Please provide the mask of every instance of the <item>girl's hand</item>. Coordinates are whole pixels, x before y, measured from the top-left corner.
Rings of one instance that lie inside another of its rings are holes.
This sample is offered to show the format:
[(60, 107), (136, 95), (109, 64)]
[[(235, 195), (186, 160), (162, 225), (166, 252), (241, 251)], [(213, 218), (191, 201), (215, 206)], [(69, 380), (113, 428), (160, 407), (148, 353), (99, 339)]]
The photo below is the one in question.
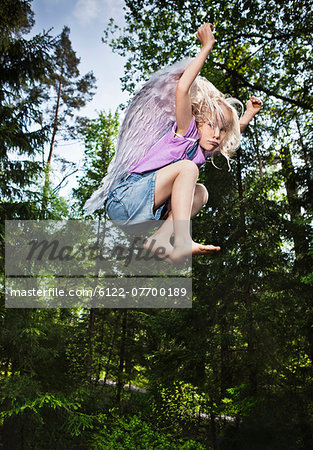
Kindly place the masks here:
[(197, 32), (196, 35), (195, 35), (202, 45), (204, 47), (209, 47), (212, 49), (215, 42), (215, 39), (213, 33), (214, 28), (213, 24), (209, 23), (205, 23), (199, 27)]
[(176, 133), (184, 136), (188, 129), (193, 116), (192, 115), (192, 107), (190, 95), (190, 88), (192, 84), (201, 70), (207, 58), (213, 47), (215, 40), (213, 34), (213, 30), (214, 28), (212, 24), (206, 23), (201, 26), (197, 31), (196, 36), (202, 44), (202, 47), (198, 54), (193, 58), (178, 81), (176, 89), (176, 118), (177, 126)]
[(254, 96), (252, 96), (248, 101), (246, 104), (246, 110), (243, 116), (241, 117), (240, 122), (240, 131), (242, 132), (245, 130), (249, 123), (253, 118), (260, 110), (262, 105), (262, 103), (260, 99)]
[(253, 116), (257, 114), (260, 110), (262, 106), (262, 103), (260, 99), (254, 96), (252, 96), (248, 101), (246, 104), (246, 110), (249, 114)]

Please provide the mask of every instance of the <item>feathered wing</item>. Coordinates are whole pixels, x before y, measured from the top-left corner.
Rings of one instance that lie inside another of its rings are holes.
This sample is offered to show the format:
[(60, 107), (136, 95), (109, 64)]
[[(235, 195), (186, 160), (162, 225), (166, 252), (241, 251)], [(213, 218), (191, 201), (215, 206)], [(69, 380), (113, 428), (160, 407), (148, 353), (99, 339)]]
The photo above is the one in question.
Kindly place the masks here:
[(115, 155), (108, 168), (107, 174), (103, 179), (100, 186), (87, 201), (84, 206), (84, 213), (90, 214), (103, 206), (110, 190), (116, 186), (124, 175), (142, 159), (147, 154), (150, 149), (170, 128), (175, 120), (175, 96), (177, 83), (180, 77), (190, 62), (192, 58), (186, 58), (153, 74), (144, 86), (137, 92), (129, 105), (122, 123), (118, 137)]

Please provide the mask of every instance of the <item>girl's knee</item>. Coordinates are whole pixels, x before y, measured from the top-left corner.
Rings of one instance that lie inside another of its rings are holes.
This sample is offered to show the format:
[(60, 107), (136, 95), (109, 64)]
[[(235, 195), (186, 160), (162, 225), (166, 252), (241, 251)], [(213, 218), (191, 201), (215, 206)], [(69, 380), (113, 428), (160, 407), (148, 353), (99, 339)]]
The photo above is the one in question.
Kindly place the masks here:
[(207, 190), (205, 186), (203, 184), (197, 183), (196, 186), (196, 194), (201, 200), (204, 206), (208, 201), (209, 195)]
[(186, 171), (195, 175), (198, 176), (199, 172), (198, 166), (192, 161), (190, 160), (181, 160), (176, 163), (177, 165), (178, 163), (180, 171)]

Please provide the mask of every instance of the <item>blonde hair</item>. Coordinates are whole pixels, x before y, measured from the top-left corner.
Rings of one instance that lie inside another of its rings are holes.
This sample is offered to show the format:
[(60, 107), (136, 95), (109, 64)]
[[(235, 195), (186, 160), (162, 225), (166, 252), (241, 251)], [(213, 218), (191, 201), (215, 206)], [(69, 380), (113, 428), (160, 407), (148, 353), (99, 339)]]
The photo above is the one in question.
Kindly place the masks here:
[[(223, 94), (210, 82), (205, 78), (201, 76), (198, 76), (192, 85), (190, 93), (192, 106), (192, 112), (197, 125), (201, 123), (209, 121), (211, 123), (220, 120), (224, 125), (225, 121), (225, 117), (223, 109), (223, 106), (226, 107), (231, 114), (232, 119), (230, 124), (226, 128), (226, 134), (220, 146), (211, 152), (212, 164), (216, 167), (214, 163), (214, 156), (221, 153), (226, 159), (230, 170), (230, 165), (229, 160), (234, 154), (236, 150), (240, 145), (240, 132), (239, 115), (241, 115), (243, 111), (243, 104), (238, 100), (231, 97), (227, 97)], [(241, 113), (237, 110), (235, 106), (241, 109)]]

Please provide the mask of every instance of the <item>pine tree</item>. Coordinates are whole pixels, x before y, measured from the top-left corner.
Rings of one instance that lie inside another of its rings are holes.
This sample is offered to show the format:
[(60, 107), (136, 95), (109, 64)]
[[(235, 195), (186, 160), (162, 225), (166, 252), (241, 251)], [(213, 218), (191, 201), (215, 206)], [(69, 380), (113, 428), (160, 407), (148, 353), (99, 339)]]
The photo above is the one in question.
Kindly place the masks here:
[(49, 151), (47, 159), (45, 163), (45, 178), (43, 191), (42, 210), (42, 217), (45, 217), (48, 202), (51, 164), (53, 158), (57, 135), (61, 135), (64, 139), (80, 137), (80, 130), (86, 119), (81, 117), (77, 117), (75, 112), (83, 107), (92, 99), (95, 92), (95, 78), (92, 72), (89, 72), (80, 78), (79, 66), (80, 60), (74, 51), (69, 37), (70, 29), (65, 26), (57, 41), (53, 57), (54, 61), (54, 71), (46, 80), (47, 89), (45, 94), (48, 99), (55, 99), (55, 101), (49, 102), (47, 123), (51, 129), (51, 133), (49, 137)]
[(0, 59), (2, 68), (0, 78), (0, 170), (1, 216), (8, 219), (24, 216), (32, 217), (36, 215), (36, 203), (37, 197), (30, 185), (42, 174), (42, 165), (38, 158), (47, 139), (48, 128), (43, 126), (41, 113), (42, 103), (41, 90), (40, 86), (44, 79), (51, 73), (53, 66), (51, 51), (53, 47), (53, 40), (48, 34), (38, 35), (28, 40), (24, 38), (23, 34), (28, 33), (33, 25), (33, 13), (30, 7), (30, 1), (11, 0), (3, 0), (0, 7)]

